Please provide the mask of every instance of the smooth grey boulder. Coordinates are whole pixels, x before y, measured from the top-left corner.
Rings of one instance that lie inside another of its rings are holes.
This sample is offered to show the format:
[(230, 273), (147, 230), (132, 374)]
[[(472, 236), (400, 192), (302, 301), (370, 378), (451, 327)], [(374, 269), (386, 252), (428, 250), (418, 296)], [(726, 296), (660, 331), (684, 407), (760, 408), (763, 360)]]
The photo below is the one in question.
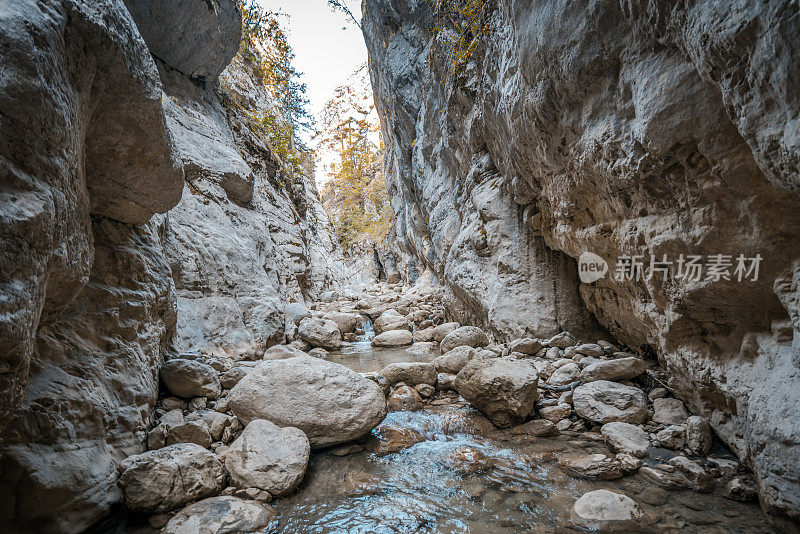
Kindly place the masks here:
[(170, 391), (175, 395), (183, 398), (206, 397), (210, 399), (216, 399), (221, 394), (221, 385), (217, 373), (212, 367), (193, 360), (176, 359), (166, 361), (160, 371), (160, 377)]
[(371, 342), (372, 345), (378, 347), (395, 347), (409, 345), (413, 344), (413, 337), (411, 332), (403, 329), (404, 330), (390, 330), (382, 333), (374, 337)]
[(381, 370), (379, 374), (385, 377), (391, 385), (401, 382), (413, 387), (419, 384), (426, 384), (435, 385), (437, 377), (437, 371), (434, 364), (425, 362), (400, 362), (387, 365)]
[(411, 325), (406, 317), (398, 315), (390, 315), (382, 314), (373, 324), (373, 329), (376, 335), (389, 331), (398, 330), (406, 330), (411, 331)]
[(652, 420), (658, 423), (666, 425), (680, 425), (686, 422), (689, 415), (684, 404), (680, 399), (672, 398), (662, 398), (653, 400), (653, 408), (654, 412), (652, 416)]
[(306, 318), (301, 321), (296, 334), (299, 338), (308, 342), (315, 347), (321, 347), (327, 349), (336, 350), (340, 348), (342, 343), (342, 335), (336, 322), (326, 319)]
[(121, 473), (118, 483), (123, 492), (126, 504), (131, 510), (148, 513), (160, 513), (170, 511), (194, 500), (217, 494), (223, 489), (226, 476), (225, 469), (215, 454), (196, 444), (176, 444), (153, 451), (128, 457), (118, 466)]
[(558, 367), (550, 376), (547, 381), (548, 384), (554, 386), (561, 386), (573, 383), (581, 377), (581, 368), (575, 363), (570, 361)]
[(124, 0), (151, 52), (157, 57), (190, 78), (209, 79), (214, 80), (230, 62), (239, 48), (242, 26), (241, 14), (234, 0), (216, 0), (212, 7), (202, 0)]
[(456, 376), (455, 386), (458, 393), (482, 412), (498, 427), (505, 428), (519, 424), (533, 414), (538, 394), (538, 374), (534, 365), (528, 360), (502, 358), (482, 359), (472, 359)]
[(627, 380), (634, 378), (644, 372), (648, 366), (641, 358), (631, 357), (618, 358), (620, 359), (606, 360), (593, 363), (583, 368), (580, 377), (582, 381), (587, 382), (598, 380), (606, 380), (610, 381)]
[(229, 409), (244, 425), (256, 419), (265, 419), (279, 426), (299, 428), (306, 434), (313, 448), (320, 448), (347, 442), (365, 435), (381, 422), (387, 414), (386, 400), (382, 389), (378, 384), (341, 365), (309, 356), (301, 356), (287, 359), (261, 362), (231, 390), (228, 396)]
[(632, 499), (625, 495), (602, 489), (586, 493), (579, 498), (571, 509), (571, 519), (578, 526), (592, 530), (632, 527), (645, 521), (646, 515), (640, 506)]
[(335, 322), (340, 330), (341, 334), (349, 333), (354, 331), (356, 327), (360, 326), (362, 321), (362, 316), (358, 314), (339, 312), (331, 312), (325, 313), (322, 318)]
[(308, 465), (310, 450), (309, 440), (301, 430), (291, 427), (281, 428), (267, 420), (256, 419), (250, 422), (225, 452), (222, 457), (233, 484), (242, 489), (254, 487), (268, 492), (274, 497), (284, 496), (295, 490), (302, 480)]
[(162, 534), (264, 534), (268, 532), (272, 532), (277, 525), (277, 515), (273, 508), (267, 505), (263, 505), (253, 500), (246, 500), (231, 496), (218, 496), (205, 499), (192, 504), (179, 511), (171, 518), (163, 529)]
[(433, 333), (433, 337), (436, 342), (439, 343), (450, 333), (460, 327), (460, 324), (456, 322), (448, 322), (434, 327)]
[(443, 354), (459, 346), (467, 346), (479, 348), (489, 346), (489, 340), (485, 333), (479, 328), (472, 326), (464, 326), (454, 330), (445, 336), (440, 343), (440, 349)]
[(437, 372), (441, 373), (456, 374), (462, 370), (465, 365), (479, 354), (476, 349), (468, 346), (459, 346), (436, 358), (431, 362), (436, 368)]
[(601, 428), (601, 433), (609, 447), (616, 453), (620, 453), (629, 454), (637, 457), (644, 458), (648, 455), (648, 449), (650, 445), (649, 439), (647, 433), (637, 426), (628, 423), (620, 422), (611, 422), (604, 424)]
[(532, 338), (520, 338), (509, 343), (509, 350), (512, 352), (519, 352), (528, 355), (535, 355), (543, 346), (540, 340)]
[(627, 386), (614, 382), (600, 380), (581, 385), (576, 388), (573, 395), (573, 404), (576, 413), (585, 419), (602, 424), (613, 422), (642, 423), (647, 417), (647, 399), (643, 391), (633, 386)]
[(694, 455), (703, 456), (707, 455), (710, 451), (713, 444), (713, 440), (710, 423), (706, 418), (699, 416), (691, 416), (687, 418), (685, 425), (686, 431), (686, 445)]

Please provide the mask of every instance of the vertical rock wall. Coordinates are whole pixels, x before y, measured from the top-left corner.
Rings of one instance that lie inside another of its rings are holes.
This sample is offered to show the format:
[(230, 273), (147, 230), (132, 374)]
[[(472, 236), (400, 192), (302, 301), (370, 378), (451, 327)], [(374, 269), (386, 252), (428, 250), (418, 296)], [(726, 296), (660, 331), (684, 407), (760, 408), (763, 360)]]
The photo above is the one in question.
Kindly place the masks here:
[[(454, 29), (434, 17), (430, 1), (382, 0), (365, 3), (364, 28), (377, 104), (383, 119), (387, 174), (396, 220), (396, 247), (407, 275), (431, 269), (448, 288), (448, 311), (457, 318), (479, 320), (500, 334), (548, 336), (559, 329), (579, 330), (590, 325), (587, 310), (622, 343), (657, 355), (671, 375), (670, 385), (695, 411), (709, 416), (716, 431), (756, 473), (764, 508), (778, 518), (800, 519), (800, 389), (797, 261), (800, 256), (799, 138), (800, 96), (798, 81), (800, 18), (796, 2), (634, 2), (599, 0), (583, 3), (511, 0), (486, 1), (476, 48), (461, 59), (452, 76), (447, 43)], [(620, 255), (668, 256), (725, 254), (763, 257), (758, 280), (615, 280), (611, 275), (592, 284), (579, 284), (575, 259), (588, 250), (613, 264)]]

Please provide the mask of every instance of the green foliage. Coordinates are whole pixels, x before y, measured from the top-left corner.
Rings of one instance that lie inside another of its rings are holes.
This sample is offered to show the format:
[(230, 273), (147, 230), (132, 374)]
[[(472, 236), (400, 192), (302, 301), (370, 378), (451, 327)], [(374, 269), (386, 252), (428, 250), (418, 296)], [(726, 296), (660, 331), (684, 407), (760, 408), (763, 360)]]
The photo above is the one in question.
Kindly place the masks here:
[(491, 11), (490, 0), (425, 0), (433, 4), (432, 8), (434, 24), (432, 30), (434, 34), (440, 37), (443, 46), (446, 59), (447, 70), (445, 74), (444, 82), (454, 79), (460, 70), (469, 60), (473, 55), (483, 37), (489, 33), (490, 28), (489, 23)]
[(335, 152), (339, 162), (333, 167), (323, 195), (333, 205), (329, 208), (337, 239), (347, 247), (365, 239), (376, 243), (381, 241), (388, 232), (391, 222), (391, 211), (385, 182), (380, 174), (380, 148), (374, 141), (378, 128), (377, 121), (369, 119), (373, 109), (369, 94), (358, 91), (351, 85), (337, 87), (333, 98), (326, 105), (324, 112), (324, 126), (320, 134), (321, 144)]
[(237, 58), (248, 69), (253, 82), (263, 85), (275, 106), (259, 108), (247, 103), (245, 98), (238, 94), (234, 88), (223, 84), (225, 105), (244, 117), (254, 133), (265, 141), (283, 164), (280, 172), (286, 177), (292, 179), (303, 173), (311, 151), (298, 140), (299, 132), (313, 127), (312, 119), (306, 108), (308, 102), (305, 85), (299, 81), (301, 75), (294, 67), (294, 54), (278, 19), (278, 14), (264, 10), (253, 0), (237, 0), (242, 14), (242, 36)]

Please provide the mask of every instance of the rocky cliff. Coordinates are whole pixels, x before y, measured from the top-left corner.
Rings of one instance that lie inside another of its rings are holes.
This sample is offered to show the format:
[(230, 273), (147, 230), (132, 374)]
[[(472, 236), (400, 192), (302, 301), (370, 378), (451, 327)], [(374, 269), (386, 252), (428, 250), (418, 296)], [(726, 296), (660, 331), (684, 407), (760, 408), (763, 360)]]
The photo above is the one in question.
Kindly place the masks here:
[[(709, 416), (715, 430), (756, 473), (763, 507), (776, 518), (800, 519), (800, 309), (800, 218), (798, 41), (800, 17), (793, 2), (629, 2), (598, 0), (580, 5), (551, 1), (426, 2), (419, 0), (377, 0), (364, 3), (364, 27), (376, 100), (383, 122), (386, 172), (396, 221), (394, 246), (406, 277), (430, 271), (445, 284), (449, 314), (462, 322), (483, 324), (501, 336), (549, 336), (563, 329), (578, 333), (598, 328), (594, 320), (627, 346), (657, 356), (670, 373), (669, 385), (698, 413)], [(762, 257), (758, 279), (743, 278), (612, 277), (616, 259), (623, 256), (677, 260), (680, 255)], [(612, 273), (591, 284), (579, 282), (575, 259), (588, 250), (610, 262)], [(456, 42), (469, 45), (452, 52)]]
[(14, 0), (0, 8), (0, 255), (0, 495), (0, 523), (5, 531), (79, 532), (104, 515), (122, 497), (116, 484), (118, 461), (143, 449), (158, 390), (158, 371), (166, 353), (184, 350), (220, 350), (238, 358), (253, 356), (284, 337), (286, 302), (299, 301), (337, 283), (341, 255), (332, 239), (311, 177), (307, 173), (292, 181), (280, 178), (281, 163), (266, 144), (244, 130), (243, 116), (223, 107), (227, 86), (217, 79), (235, 79), (254, 107), (264, 99), (236, 62), (222, 73), (239, 49), (241, 16), (233, 0), (165, 2), (106, 0)]

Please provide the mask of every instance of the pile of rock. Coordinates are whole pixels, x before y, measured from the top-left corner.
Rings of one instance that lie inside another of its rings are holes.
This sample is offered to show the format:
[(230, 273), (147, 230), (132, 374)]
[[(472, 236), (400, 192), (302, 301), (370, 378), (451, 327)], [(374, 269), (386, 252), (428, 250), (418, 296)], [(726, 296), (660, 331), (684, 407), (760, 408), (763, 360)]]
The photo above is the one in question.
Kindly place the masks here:
[[(160, 371), (166, 394), (155, 409), (157, 418), (147, 437), (149, 451), (125, 459), (119, 466), (119, 484), (128, 507), (134, 511), (151, 514), (151, 523), (158, 528), (165, 526), (165, 532), (183, 532), (195, 526), (235, 520), (243, 532), (258, 530), (274, 522), (276, 514), (264, 504), (293, 492), (304, 478), (311, 449), (342, 444), (365, 436), (384, 419), (387, 412), (385, 394), (380, 386), (343, 366), (314, 357), (293, 346), (278, 346), (264, 352), (263, 361), (236, 361), (220, 356), (185, 354), (167, 361)], [(169, 513), (203, 498), (171, 517)], [(337, 322), (329, 321), (339, 333)], [(225, 513), (237, 516), (225, 518)]]

